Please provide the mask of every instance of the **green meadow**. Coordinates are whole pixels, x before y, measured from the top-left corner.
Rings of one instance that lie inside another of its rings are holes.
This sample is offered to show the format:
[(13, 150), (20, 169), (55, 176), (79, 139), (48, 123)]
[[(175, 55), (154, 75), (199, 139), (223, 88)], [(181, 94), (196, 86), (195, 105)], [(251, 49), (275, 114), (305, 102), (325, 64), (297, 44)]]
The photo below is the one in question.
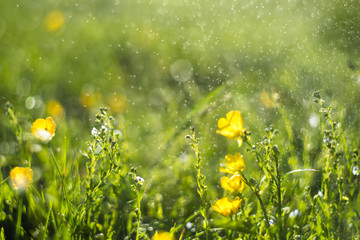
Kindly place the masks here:
[(360, 239), (360, 161), (359, 157), (360, 95), (360, 3), (352, 0), (307, 1), (289, 0), (266, 1), (256, 0), (179, 0), (76, 0), (0, 1), (0, 239), (147, 239), (151, 240), (230, 239)]

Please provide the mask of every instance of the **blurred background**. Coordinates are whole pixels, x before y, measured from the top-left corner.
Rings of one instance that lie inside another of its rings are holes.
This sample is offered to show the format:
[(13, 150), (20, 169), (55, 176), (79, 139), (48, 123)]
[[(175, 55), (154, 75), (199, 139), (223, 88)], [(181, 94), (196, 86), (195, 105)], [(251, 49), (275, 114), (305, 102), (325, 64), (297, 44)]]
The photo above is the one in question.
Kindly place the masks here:
[[(77, 0), (51, 1), (0, 0), (0, 103), (3, 107), (7, 100), (13, 104), (26, 134), (30, 134), (30, 126), (34, 119), (56, 114), (57, 132), (52, 144), (58, 148), (65, 137), (72, 148), (67, 157), (76, 161), (87, 161), (80, 154), (80, 149), (86, 149), (86, 140), (91, 140), (91, 130), (100, 107), (107, 106), (117, 122), (117, 126), (128, 143), (128, 154), (131, 162), (148, 183), (148, 193), (161, 193), (168, 208), (177, 204), (191, 208), (192, 196), (197, 197), (193, 153), (185, 136), (189, 131), (190, 126), (194, 126), (198, 137), (208, 184), (214, 195), (220, 193), (218, 167), (226, 154), (241, 151), (246, 157), (245, 148), (239, 149), (236, 143), (216, 134), (217, 120), (231, 110), (241, 110), (244, 120), (244, 126), (251, 131), (254, 143), (262, 138), (265, 127), (272, 125), (280, 130), (278, 139), (283, 158), (291, 156), (297, 160), (294, 166), (288, 166), (289, 171), (295, 166), (301, 167), (307, 161), (316, 166), (314, 161), (322, 146), (318, 108), (313, 102), (313, 92), (319, 89), (326, 102), (332, 104), (336, 117), (341, 121), (350, 141), (357, 133), (359, 124), (360, 74), (358, 67), (360, 48), (360, 2), (348, 0), (307, 1), (285, 0), (274, 1), (252, 0), (184, 0), (180, 1), (162, 0)], [(8, 129), (9, 119), (2, 110), (0, 117), (0, 154), (4, 167), (17, 160), (15, 137)], [(293, 153), (289, 152), (289, 131), (294, 146)], [(249, 161), (247, 169), (256, 164)], [(176, 216), (177, 212), (165, 214)]]

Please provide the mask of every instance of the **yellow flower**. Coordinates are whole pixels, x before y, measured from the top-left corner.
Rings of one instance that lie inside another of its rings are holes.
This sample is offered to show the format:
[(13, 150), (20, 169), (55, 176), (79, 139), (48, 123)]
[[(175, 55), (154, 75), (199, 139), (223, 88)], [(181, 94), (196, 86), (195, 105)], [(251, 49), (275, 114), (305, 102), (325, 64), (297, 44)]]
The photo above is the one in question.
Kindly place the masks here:
[(175, 239), (171, 233), (167, 232), (156, 232), (152, 239), (153, 240), (175, 240)]
[(36, 137), (45, 142), (50, 141), (55, 134), (55, 124), (54, 120), (50, 117), (45, 118), (47, 119), (36, 119), (33, 123), (31, 127), (32, 134)]
[(238, 197), (237, 197), (233, 200), (230, 199), (226, 197), (221, 199), (220, 199), (213, 205), (212, 206), (214, 210), (225, 216), (230, 216), (231, 214), (235, 214), (238, 212), (242, 199), (241, 199)]
[(50, 31), (55, 31), (59, 29), (63, 26), (65, 21), (65, 17), (63, 13), (59, 11), (52, 11), (46, 16), (45, 21), (45, 27)]
[(222, 167), (220, 167), (220, 171), (222, 172), (235, 174), (235, 173), (239, 171), (243, 171), (245, 168), (245, 164), (241, 154), (239, 153), (234, 154), (236, 155), (229, 154), (225, 156), (225, 158), (226, 168)]
[(241, 146), (243, 141), (243, 138), (245, 134), (245, 128), (243, 128), (243, 120), (240, 111), (231, 111), (226, 114), (226, 118), (220, 118), (218, 122), (218, 126), (219, 130), (215, 131), (218, 133), (228, 138), (228, 139), (233, 138), (238, 142), (239, 146)]
[(238, 191), (238, 192), (242, 192), (244, 189), (246, 185), (243, 179), (240, 175), (234, 175), (230, 178), (226, 177), (222, 177), (221, 180), (221, 186), (226, 190), (231, 192), (232, 193)]
[(270, 108), (275, 108), (279, 106), (279, 104), (278, 102), (280, 97), (278, 93), (275, 93), (271, 94), (271, 97), (269, 94), (266, 90), (263, 90), (260, 95), (260, 98), (261, 102), (265, 107)]
[(29, 186), (33, 176), (33, 172), (31, 168), (25, 167), (27, 168), (18, 167), (14, 167), (10, 172), (10, 177), (13, 183), (15, 189), (19, 189), (22, 190), (28, 187)]
[(86, 108), (92, 107), (93, 105), (101, 99), (101, 95), (100, 93), (94, 92), (90, 90), (82, 90), (80, 94), (80, 98), (79, 99), (81, 104)]
[(120, 113), (122, 112), (126, 109), (127, 105), (127, 99), (123, 96), (119, 94), (115, 94), (108, 98), (108, 102), (110, 107), (112, 111), (116, 113)]
[(64, 116), (65, 115), (65, 111), (63, 107), (59, 102), (55, 100), (52, 100), (48, 102), (46, 106), (46, 111), (49, 115), (54, 117), (56, 118), (60, 118)]

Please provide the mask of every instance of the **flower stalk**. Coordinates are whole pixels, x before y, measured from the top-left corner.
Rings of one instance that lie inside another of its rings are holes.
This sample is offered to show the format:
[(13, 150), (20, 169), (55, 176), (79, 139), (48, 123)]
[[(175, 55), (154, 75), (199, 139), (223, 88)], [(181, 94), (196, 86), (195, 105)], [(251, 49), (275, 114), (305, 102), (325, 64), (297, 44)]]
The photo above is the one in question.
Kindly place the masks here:
[(206, 198), (207, 192), (207, 187), (205, 183), (205, 177), (201, 172), (201, 168), (200, 166), (201, 162), (201, 158), (198, 145), (199, 143), (198, 137), (197, 139), (195, 135), (195, 130), (193, 126), (191, 129), (190, 135), (187, 135), (186, 138), (190, 138), (192, 141), (191, 146), (193, 149), (195, 153), (196, 159), (195, 168), (197, 171), (197, 191), (200, 197), (201, 201), (201, 205), (200, 212), (202, 216), (204, 219), (204, 223), (203, 227), (205, 230), (206, 235), (206, 239), (210, 238), (209, 237), (209, 232), (208, 234), (209, 228), (209, 222), (207, 218), (206, 208), (207, 206)]

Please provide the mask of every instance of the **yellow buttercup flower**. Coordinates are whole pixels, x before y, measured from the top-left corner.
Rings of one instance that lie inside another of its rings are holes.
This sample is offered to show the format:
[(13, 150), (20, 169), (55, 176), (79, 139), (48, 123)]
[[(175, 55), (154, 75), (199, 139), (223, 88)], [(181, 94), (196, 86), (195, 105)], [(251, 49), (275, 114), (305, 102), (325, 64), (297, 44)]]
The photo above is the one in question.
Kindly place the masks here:
[(237, 197), (233, 200), (230, 199), (226, 197), (221, 199), (220, 199), (214, 204), (216, 205), (212, 205), (213, 209), (218, 212), (224, 216), (229, 216), (238, 212), (242, 199), (241, 199), (238, 197)]
[(226, 190), (232, 192), (230, 193), (237, 192), (242, 192), (244, 189), (246, 185), (243, 179), (240, 175), (233, 175), (231, 178), (227, 177), (222, 177), (221, 180), (221, 186)]
[(15, 189), (19, 189), (22, 190), (28, 187), (29, 186), (33, 176), (33, 172), (31, 168), (25, 167), (27, 168), (19, 167), (14, 167), (10, 172), (10, 177), (12, 182)]
[(65, 111), (63, 107), (59, 102), (55, 100), (52, 100), (48, 102), (46, 106), (46, 111), (49, 115), (54, 117), (56, 118), (60, 118), (64, 116), (65, 115)]
[(33, 123), (31, 127), (32, 134), (36, 137), (45, 142), (50, 141), (55, 134), (55, 128), (56, 126), (54, 120), (50, 117), (45, 118), (47, 119), (36, 119)]
[(278, 93), (272, 93), (270, 96), (269, 93), (265, 90), (263, 90), (260, 95), (260, 98), (261, 102), (265, 107), (270, 108), (275, 108), (279, 106), (279, 104), (278, 102), (280, 97)]
[(64, 25), (65, 21), (65, 17), (63, 13), (59, 11), (52, 11), (46, 16), (45, 21), (45, 27), (50, 31), (55, 31), (59, 29)]
[(243, 120), (240, 111), (231, 111), (226, 114), (226, 118), (220, 118), (218, 121), (218, 126), (219, 130), (215, 131), (218, 133), (228, 138), (228, 139), (233, 138), (238, 142), (239, 146), (241, 146), (243, 141), (243, 137), (245, 136), (245, 128), (243, 128)]
[(79, 98), (80, 102), (83, 106), (87, 108), (91, 107), (97, 102), (101, 99), (101, 94), (96, 92), (94, 92), (90, 90), (82, 90)]
[(123, 112), (127, 107), (127, 99), (123, 96), (119, 94), (115, 94), (108, 98), (108, 102), (111, 110), (113, 111), (111, 112), (119, 113)]
[(226, 168), (222, 167), (220, 167), (220, 171), (222, 172), (234, 174), (237, 172), (242, 171), (245, 169), (245, 164), (241, 154), (239, 153), (234, 154), (236, 155), (228, 154), (225, 156), (225, 160)]
[(156, 232), (152, 239), (153, 240), (175, 240), (175, 239), (171, 233), (167, 232)]

